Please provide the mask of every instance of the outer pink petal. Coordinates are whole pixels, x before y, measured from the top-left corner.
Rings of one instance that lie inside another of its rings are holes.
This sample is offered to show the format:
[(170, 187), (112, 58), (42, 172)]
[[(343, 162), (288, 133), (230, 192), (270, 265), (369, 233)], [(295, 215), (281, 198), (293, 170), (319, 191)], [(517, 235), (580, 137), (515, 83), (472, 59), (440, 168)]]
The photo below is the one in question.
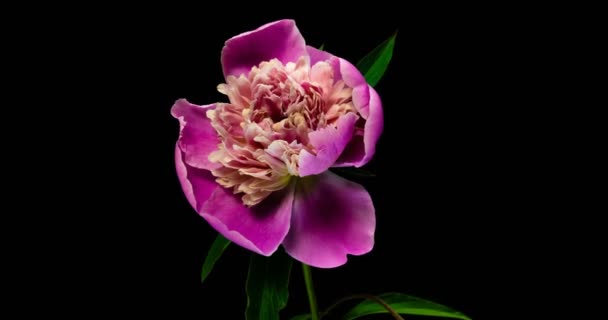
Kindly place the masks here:
[(211, 170), (219, 167), (219, 164), (213, 163), (209, 161), (208, 157), (210, 153), (218, 149), (219, 139), (215, 130), (211, 125), (211, 121), (206, 117), (206, 111), (215, 107), (215, 104), (200, 106), (192, 104), (185, 99), (181, 99), (176, 101), (171, 110), (171, 114), (180, 121), (180, 134), (178, 142), (179, 148), (184, 152), (186, 164), (201, 169)]
[(341, 58), (339, 59), (340, 65), (340, 74), (345, 83), (349, 86), (353, 88), (353, 103), (358, 112), (367, 120), (370, 96), (369, 87), (364, 77), (354, 65), (347, 61)]
[(233, 194), (231, 189), (218, 187), (199, 211), (200, 215), (204, 218), (219, 232), (225, 237), (241, 246), (260, 254), (268, 256), (274, 252), (282, 242), (289, 230), (295, 186), (292, 182), (288, 187), (274, 193), (257, 205), (249, 208), (243, 205), (240, 195)]
[(319, 61), (326, 61), (330, 63), (334, 69), (335, 81), (344, 80), (347, 85), (353, 88), (353, 105), (366, 121), (363, 136), (354, 136), (344, 152), (336, 162), (334, 166), (352, 166), (361, 167), (371, 160), (375, 152), (375, 147), (383, 129), (383, 113), (381, 101), (376, 91), (368, 85), (363, 76), (354, 65), (347, 61), (324, 51), (308, 46), (307, 50), (310, 57), (311, 65)]
[(335, 56), (325, 51), (320, 50), (310, 46), (307, 46), (306, 49), (308, 54), (310, 58), (310, 64), (311, 66), (315, 64), (320, 61), (327, 61), (333, 58), (337, 58)]
[(366, 80), (356, 67), (346, 60), (337, 57), (327, 52), (316, 49), (308, 45), (307, 50), (312, 65), (320, 61), (326, 61), (334, 68), (334, 80), (336, 81), (343, 80), (349, 87), (353, 88), (353, 103), (358, 112), (360, 112), (365, 119), (367, 119), (368, 113), (368, 107), (370, 96)]
[(384, 122), (382, 104), (379, 96), (373, 87), (369, 87), (370, 96), (369, 105), (369, 113), (364, 128), (364, 135), (365, 155), (362, 160), (354, 165), (358, 167), (362, 166), (371, 160), (375, 152), (377, 142), (383, 130)]
[(300, 261), (309, 265), (322, 268), (333, 268), (344, 264), (347, 260), (347, 254), (358, 255), (367, 253), (373, 249), (375, 225), (375, 210), (370, 196), (363, 187), (355, 183), (344, 179), (330, 172), (326, 172), (321, 175), (307, 178), (298, 182), (291, 221), (291, 228), (283, 243), (286, 250), (291, 256)]
[(377, 92), (371, 87), (369, 87), (369, 106), (365, 109), (367, 109), (366, 121), (364, 127), (364, 131), (363, 136), (355, 136), (351, 141), (343, 153), (337, 161), (335, 166), (352, 166), (361, 167), (370, 161), (375, 153), (377, 142), (381, 135), (384, 123), (382, 104)]
[(176, 144), (175, 153), (175, 161), (177, 174), (184, 193), (192, 207), (198, 212), (200, 207), (207, 201), (215, 189), (219, 187), (215, 181), (215, 177), (209, 171), (192, 167), (183, 162), (184, 154)]
[(331, 125), (313, 132), (309, 133), (309, 137), (310, 143), (316, 148), (316, 156), (303, 149), (299, 155), (299, 175), (303, 177), (305, 176), (319, 174), (325, 171), (335, 163), (346, 147), (353, 136), (355, 121), (356, 123), (358, 117), (353, 113), (348, 113), (338, 119), (336, 129)]
[(225, 78), (230, 75), (237, 76), (248, 73), (252, 67), (257, 65), (261, 62), (276, 58), (284, 63), (297, 61), (299, 57), (307, 55), (305, 42), (293, 20), (280, 20), (275, 22), (269, 23), (253, 31), (243, 33), (226, 41), (225, 45), (222, 51), (222, 65)]
[(307, 47), (307, 52), (309, 56), (311, 67), (315, 64), (320, 61), (324, 61), (330, 64), (333, 69), (334, 73), (334, 81), (342, 80), (342, 77), (340, 69), (340, 61), (341, 59), (328, 52), (324, 51), (308, 46)]

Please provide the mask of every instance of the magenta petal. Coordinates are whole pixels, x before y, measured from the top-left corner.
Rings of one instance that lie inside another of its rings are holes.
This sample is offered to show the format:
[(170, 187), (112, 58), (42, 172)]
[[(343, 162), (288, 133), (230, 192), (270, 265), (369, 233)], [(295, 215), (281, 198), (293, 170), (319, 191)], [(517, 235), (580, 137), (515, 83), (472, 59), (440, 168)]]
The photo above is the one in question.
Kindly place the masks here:
[(218, 164), (210, 162), (208, 158), (209, 154), (217, 149), (220, 142), (215, 129), (211, 126), (211, 122), (206, 115), (207, 110), (215, 108), (215, 104), (203, 106), (194, 105), (183, 99), (179, 99), (175, 103), (171, 110), (171, 114), (180, 121), (180, 134), (178, 142), (179, 148), (184, 152), (186, 164), (201, 169), (211, 170), (220, 166)]
[(191, 206), (198, 212), (200, 207), (208, 200), (212, 193), (218, 186), (210, 171), (191, 167), (184, 163), (183, 159), (184, 154), (176, 144), (175, 153), (175, 160), (177, 175), (183, 191)]
[(289, 230), (295, 184), (291, 183), (288, 187), (274, 193), (260, 203), (252, 207), (247, 207), (242, 204), (241, 195), (232, 194), (232, 189), (218, 187), (198, 213), (225, 237), (239, 245), (262, 255), (269, 256), (278, 248)]
[(371, 94), (369, 90), (372, 87), (369, 87), (364, 77), (356, 67), (346, 60), (336, 57), (329, 53), (307, 46), (307, 51), (312, 65), (320, 61), (327, 61), (334, 69), (334, 81), (343, 80), (347, 86), (353, 88), (353, 103), (358, 112), (359, 112), (366, 120), (369, 114), (369, 106)]
[(342, 78), (347, 85), (353, 89), (353, 103), (358, 112), (367, 120), (368, 115), (368, 107), (370, 98), (369, 87), (364, 77), (354, 65), (344, 59), (340, 59), (340, 73)]
[(310, 65), (312, 66), (318, 62), (323, 61), (328, 62), (333, 69), (334, 73), (334, 81), (342, 80), (342, 77), (340, 69), (340, 63), (341, 59), (325, 51), (319, 50), (313, 47), (307, 46), (307, 52), (309, 56), (310, 60)]
[(336, 162), (335, 166), (352, 166), (361, 167), (370, 161), (375, 153), (377, 141), (379, 139), (383, 129), (383, 111), (381, 101), (376, 91), (371, 87), (369, 87), (369, 96), (370, 96), (366, 122), (365, 123), (363, 136), (354, 136), (340, 157)]
[(364, 131), (363, 136), (359, 135), (353, 136), (351, 140), (333, 166), (341, 167), (348, 166), (353, 166), (360, 167), (368, 163), (372, 158), (375, 153), (376, 144), (380, 136), (383, 129), (383, 113), (381, 100), (375, 90), (368, 85), (364, 77), (354, 65), (344, 59), (338, 58), (326, 52), (308, 46), (307, 49), (312, 64), (321, 61), (327, 61), (334, 69), (335, 80), (343, 80), (349, 86), (353, 88), (353, 105), (365, 120)]
[(358, 117), (353, 113), (347, 113), (338, 119), (336, 128), (329, 126), (310, 133), (308, 135), (311, 143), (314, 147), (316, 151), (316, 156), (305, 150), (301, 151), (299, 157), (299, 175), (303, 177), (310, 175), (319, 174), (325, 171), (334, 164), (347, 146), (353, 135), (355, 123)]
[(309, 265), (322, 268), (333, 268), (344, 264), (347, 260), (347, 254), (358, 255), (367, 253), (373, 249), (375, 225), (375, 211), (371, 198), (366, 190), (360, 185), (342, 178), (330, 172), (326, 172), (321, 175), (306, 178), (299, 181), (296, 190), (291, 221), (291, 228), (283, 243), (286, 250), (291, 256), (300, 261)]
[(371, 94), (369, 89), (371, 88), (367, 83), (364, 77), (356, 67), (346, 60), (336, 57), (329, 53), (308, 46), (307, 49), (310, 59), (311, 65), (313, 65), (319, 61), (327, 61), (334, 69), (334, 81), (344, 80), (345, 84), (353, 89), (353, 103), (358, 112), (362, 115), (364, 119), (367, 119), (369, 115), (369, 106)]
[(226, 41), (225, 45), (222, 51), (222, 62), (224, 77), (231, 75), (238, 77), (242, 74), (247, 74), (253, 66), (257, 66), (260, 62), (270, 60), (276, 58), (284, 63), (297, 61), (299, 57), (307, 55), (305, 41), (295, 24), (294, 20), (281, 20), (264, 25), (253, 31), (243, 33)]
[(370, 96), (369, 105), (369, 113), (364, 128), (364, 139), (365, 155), (362, 160), (355, 164), (358, 167), (362, 166), (368, 162), (372, 158), (375, 153), (377, 142), (382, 132), (384, 124), (382, 104), (379, 96), (373, 87), (369, 87)]
[(336, 57), (331, 54), (325, 51), (320, 50), (310, 46), (305, 47), (310, 58), (310, 64), (311, 66), (315, 64), (320, 61), (324, 61), (331, 60), (329, 59)]

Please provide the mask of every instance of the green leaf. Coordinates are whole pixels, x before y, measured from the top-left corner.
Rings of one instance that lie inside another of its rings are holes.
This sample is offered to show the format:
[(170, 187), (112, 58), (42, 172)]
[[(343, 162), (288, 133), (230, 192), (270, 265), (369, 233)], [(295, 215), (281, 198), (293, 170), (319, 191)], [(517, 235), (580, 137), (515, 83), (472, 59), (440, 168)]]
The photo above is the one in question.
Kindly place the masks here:
[(323, 51), (324, 49), (325, 43), (324, 43), (317, 49)]
[[(378, 297), (389, 305), (397, 312), (401, 314), (418, 315), (431, 316), (472, 320), (463, 314), (447, 307), (436, 303), (415, 297), (399, 293), (386, 293), (378, 296)], [(344, 316), (343, 320), (352, 320), (366, 315), (382, 313), (389, 313), (384, 307), (376, 302), (367, 300), (357, 305)]]
[(309, 320), (311, 319), (311, 315), (309, 314), (300, 314), (302, 315), (298, 315), (291, 318), (290, 320)]
[(220, 258), (224, 251), (231, 242), (220, 234), (216, 238), (210, 248), (203, 264), (201, 275), (201, 283), (205, 280), (213, 268), (218, 259)]
[(276, 252), (270, 257), (266, 257), (256, 254), (252, 254), (250, 262), (246, 286), (248, 301), (246, 311), (246, 320), (279, 320), (279, 311), (284, 308), (287, 303), (288, 297), (288, 286), (290, 273), (293, 260), (281, 250)]
[(390, 37), (363, 58), (357, 63), (357, 67), (364, 76), (369, 85), (373, 87), (378, 83), (386, 71), (392, 57), (397, 31)]
[(376, 175), (372, 172), (360, 168), (350, 167), (337, 167), (335, 168), (331, 168), (330, 170), (335, 172), (336, 174), (347, 177), (351, 177), (370, 178), (376, 177)]

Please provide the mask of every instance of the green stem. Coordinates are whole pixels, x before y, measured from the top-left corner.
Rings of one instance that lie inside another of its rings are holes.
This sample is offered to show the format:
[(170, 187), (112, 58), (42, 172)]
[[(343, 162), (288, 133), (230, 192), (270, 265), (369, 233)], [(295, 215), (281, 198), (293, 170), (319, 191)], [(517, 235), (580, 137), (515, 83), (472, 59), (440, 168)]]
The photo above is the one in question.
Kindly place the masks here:
[(313, 283), (310, 266), (303, 263), (302, 265), (304, 277), (305, 282), (309, 301), (311, 314), (311, 320), (319, 320), (319, 316), (316, 298), (314, 290)]
[(366, 299), (371, 300), (379, 304), (386, 309), (389, 314), (396, 320), (404, 320), (404, 318), (397, 312), (385, 302), (381, 299), (375, 296), (367, 294), (356, 294), (343, 298), (339, 300), (328, 308), (327, 310), (323, 312), (321, 318), (322, 318), (329, 313), (336, 307), (344, 302), (355, 299)]

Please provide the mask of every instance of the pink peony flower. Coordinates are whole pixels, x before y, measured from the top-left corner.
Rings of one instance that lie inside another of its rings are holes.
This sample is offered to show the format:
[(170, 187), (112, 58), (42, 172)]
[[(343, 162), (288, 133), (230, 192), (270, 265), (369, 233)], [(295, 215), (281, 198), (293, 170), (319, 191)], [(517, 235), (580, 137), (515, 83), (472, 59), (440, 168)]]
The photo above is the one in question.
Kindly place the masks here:
[(340, 266), (346, 262), (347, 254), (360, 255), (371, 251), (374, 242), (375, 212), (370, 196), (363, 187), (327, 171), (330, 167), (363, 166), (372, 158), (383, 124), (381, 101), (375, 90), (368, 85), (359, 71), (348, 61), (308, 46), (292, 20), (280, 20), (229, 39), (223, 48), (221, 59), (226, 83), (218, 86), (219, 91), (228, 96), (229, 103), (218, 103), (202, 106), (192, 104), (183, 99), (177, 101), (170, 112), (180, 123), (180, 133), (175, 152), (177, 173), (185, 195), (195, 210), (226, 238), (252, 251), (269, 256), (282, 244), (291, 257), (312, 266), (327, 268)]

